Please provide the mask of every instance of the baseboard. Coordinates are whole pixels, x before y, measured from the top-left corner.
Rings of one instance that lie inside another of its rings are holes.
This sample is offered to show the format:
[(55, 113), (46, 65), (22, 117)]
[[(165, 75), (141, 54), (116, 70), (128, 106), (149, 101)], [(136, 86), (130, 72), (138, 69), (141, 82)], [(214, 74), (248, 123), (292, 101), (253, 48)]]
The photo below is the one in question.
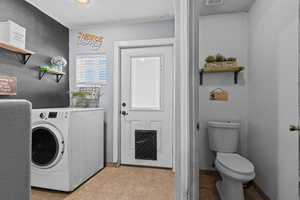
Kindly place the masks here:
[(264, 192), (254, 181), (253, 184), (253, 185), (256, 191), (262, 196), (264, 200), (271, 200)]
[[(257, 192), (263, 199), (264, 200), (271, 200), (258, 185), (253, 181), (251, 185), (250, 186), (254, 187), (254, 188)], [(208, 170), (204, 169), (206, 170), (199, 170), (200, 175), (204, 175), (219, 176), (218, 172), (216, 170), (206, 169)]]
[(200, 174), (205, 175), (218, 175), (218, 172), (216, 170), (212, 170), (206, 169), (208, 170), (204, 169), (206, 170), (199, 170)]
[(118, 163), (108, 162), (109, 163), (105, 163), (105, 167), (115, 167), (116, 168), (120, 166)]

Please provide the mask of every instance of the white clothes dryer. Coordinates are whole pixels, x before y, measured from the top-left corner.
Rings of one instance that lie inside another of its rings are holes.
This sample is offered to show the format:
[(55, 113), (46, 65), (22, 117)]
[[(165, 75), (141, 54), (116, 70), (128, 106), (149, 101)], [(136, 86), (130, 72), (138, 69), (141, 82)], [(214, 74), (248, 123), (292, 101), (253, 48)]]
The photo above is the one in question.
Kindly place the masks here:
[(104, 125), (103, 123), (104, 113), (103, 109), (59, 108), (53, 108), (49, 109), (34, 109), (32, 112), (32, 163), (31, 186), (69, 192), (73, 190), (104, 167), (104, 138), (103, 133)]

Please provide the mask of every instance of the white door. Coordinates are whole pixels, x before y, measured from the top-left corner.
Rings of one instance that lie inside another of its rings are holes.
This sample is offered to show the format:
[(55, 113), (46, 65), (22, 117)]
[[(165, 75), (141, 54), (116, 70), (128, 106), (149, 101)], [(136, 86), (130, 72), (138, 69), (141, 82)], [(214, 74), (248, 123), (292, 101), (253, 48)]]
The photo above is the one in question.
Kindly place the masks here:
[(276, 45), (277, 49), (276, 53), (276, 57), (278, 65), (277, 73), (278, 93), (278, 139), (277, 137), (278, 143), (278, 178), (277, 176), (278, 184), (278, 191), (277, 200), (299, 200), (299, 175), (298, 171), (299, 167), (299, 153), (298, 132), (289, 127), (290, 125), (295, 126), (296, 130), (299, 126), (299, 120), (298, 99), (299, 95), (298, 91), (300, 85), (298, 81), (299, 69), (299, 61), (298, 63), (299, 55), (298, 39), (299, 29), (299, 0), (291, 0), (289, 1), (279, 1), (276, 3), (272, 3), (272, 7), (281, 11), (279, 16), (277, 12), (273, 13), (281, 20), (278, 24), (278, 31), (276, 34)]
[(174, 91), (173, 82), (173, 46), (162, 46), (160, 47), (132, 48), (121, 50), (121, 164), (172, 168), (172, 155), (173, 127), (172, 123), (173, 115), (173, 95)]
[[(294, 126), (297, 130), (299, 127), (299, 117), (298, 102), (299, 94), (298, 90), (300, 85), (298, 81), (299, 67), (298, 57), (299, 57), (298, 39), (299, 29), (298, 1), (292, 0), (294, 1), (283, 1), (277, 5), (283, 13), (290, 13), (288, 14), (282, 14), (280, 18), (282, 20), (281, 25), (277, 34), (278, 38), (276, 44), (278, 48), (277, 52), (278, 74), (277, 78), (278, 80), (278, 143), (278, 193), (277, 200), (283, 200), (287, 199), (292, 200), (299, 200), (299, 142), (298, 137), (299, 131), (294, 130), (288, 126)], [(288, 66), (288, 70), (287, 70), (286, 66)]]

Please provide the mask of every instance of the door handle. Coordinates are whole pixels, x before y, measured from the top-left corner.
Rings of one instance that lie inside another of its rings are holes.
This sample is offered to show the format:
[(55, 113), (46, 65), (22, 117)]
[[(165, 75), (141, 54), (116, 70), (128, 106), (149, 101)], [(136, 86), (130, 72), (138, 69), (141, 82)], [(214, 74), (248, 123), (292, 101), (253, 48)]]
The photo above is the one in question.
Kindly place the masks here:
[(291, 125), (289, 125), (289, 131), (292, 132), (296, 131), (300, 131), (300, 130), (299, 126)]
[(125, 111), (123, 111), (120, 113), (124, 116), (128, 115), (129, 114)]

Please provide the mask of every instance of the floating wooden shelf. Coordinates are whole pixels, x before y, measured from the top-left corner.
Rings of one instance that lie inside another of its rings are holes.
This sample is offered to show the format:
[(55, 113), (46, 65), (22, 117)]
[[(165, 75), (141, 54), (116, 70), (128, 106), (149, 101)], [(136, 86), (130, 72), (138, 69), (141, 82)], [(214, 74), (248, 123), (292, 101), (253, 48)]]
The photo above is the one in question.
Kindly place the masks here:
[(51, 74), (57, 75), (56, 76), (56, 82), (59, 82), (61, 79), (65, 74), (64, 72), (59, 72), (51, 70), (39, 70), (39, 80), (41, 80), (46, 73)]
[(203, 74), (206, 73), (222, 73), (233, 72), (234, 74), (234, 83), (237, 84), (238, 82), (238, 77), (239, 71), (240, 73), (243, 69), (244, 71), (244, 67), (216, 67), (214, 68), (204, 68), (200, 69), (200, 85), (203, 85)]
[(0, 95), (4, 95), (8, 96), (17, 95), (17, 93), (5, 92), (0, 92)]
[(13, 52), (22, 56), (22, 61), (21, 59), (22, 64), (26, 64), (31, 56), (31, 55), (35, 54), (34, 52), (24, 49), (19, 48), (2, 41), (0, 41), (0, 48), (6, 49), (7, 50)]

